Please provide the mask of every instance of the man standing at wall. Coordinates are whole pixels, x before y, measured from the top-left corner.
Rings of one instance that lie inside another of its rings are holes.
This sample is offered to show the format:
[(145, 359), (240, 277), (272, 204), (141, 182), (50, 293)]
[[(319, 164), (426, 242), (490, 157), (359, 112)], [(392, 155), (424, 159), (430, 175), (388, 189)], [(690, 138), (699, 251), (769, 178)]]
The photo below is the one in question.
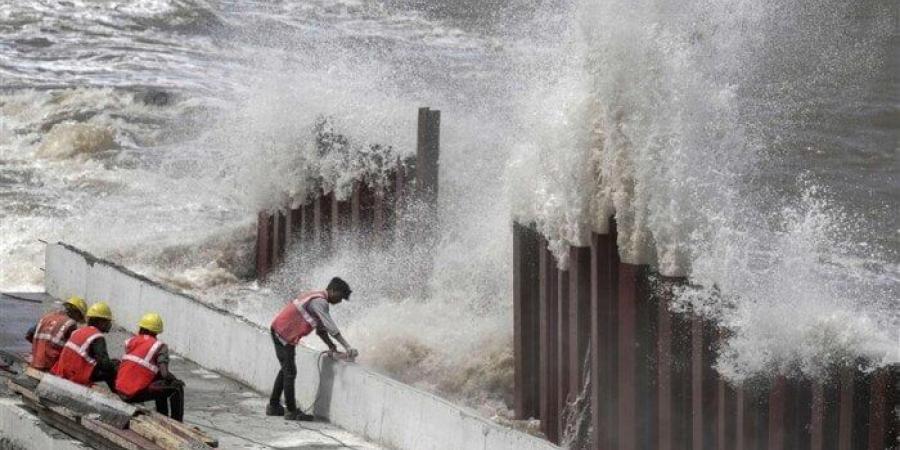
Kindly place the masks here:
[(87, 311), (87, 326), (80, 328), (72, 333), (61, 353), (59, 359), (51, 369), (52, 374), (82, 385), (88, 386), (97, 381), (105, 381), (113, 393), (118, 362), (109, 358), (104, 334), (110, 330), (112, 322), (112, 315), (109, 307), (106, 303), (100, 302), (92, 305)]
[[(296, 373), (295, 348), (301, 339), (315, 330), (317, 334), (329, 348), (329, 353), (333, 354), (338, 350), (328, 335), (335, 338), (346, 350), (348, 357), (355, 358), (359, 353), (346, 342), (330, 315), (330, 305), (339, 303), (343, 300), (348, 299), (352, 291), (347, 283), (336, 276), (330, 282), (326, 290), (307, 292), (292, 300), (280, 311), (271, 324), (271, 331), (276, 355), (281, 367), (276, 377), (266, 414), (270, 416), (283, 416), (288, 420), (313, 420), (313, 416), (302, 412), (296, 407), (295, 388)], [(280, 403), (283, 391), (286, 409)]]
[(138, 334), (125, 342), (126, 353), (119, 367), (116, 379), (116, 389), (123, 400), (129, 403), (140, 403), (154, 399), (157, 412), (179, 421), (183, 421), (184, 405), (184, 383), (175, 377), (169, 370), (169, 355), (167, 346), (156, 337), (163, 331), (163, 321), (158, 313), (148, 313), (143, 315), (138, 324)]
[(32, 358), (29, 366), (44, 372), (49, 371), (57, 361), (64, 346), (71, 335), (76, 329), (78, 323), (83, 322), (87, 307), (85, 300), (80, 297), (73, 296), (64, 303), (64, 309), (51, 311), (42, 317), (37, 324), (29, 329), (25, 337), (32, 345)]

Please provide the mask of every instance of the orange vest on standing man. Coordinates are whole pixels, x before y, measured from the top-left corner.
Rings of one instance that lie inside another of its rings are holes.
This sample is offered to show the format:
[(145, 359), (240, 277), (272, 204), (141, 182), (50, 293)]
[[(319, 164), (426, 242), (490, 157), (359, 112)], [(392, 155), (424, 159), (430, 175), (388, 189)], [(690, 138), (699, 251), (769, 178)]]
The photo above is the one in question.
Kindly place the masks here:
[(78, 324), (63, 311), (54, 311), (43, 316), (36, 327), (32, 340), (32, 359), (30, 365), (37, 370), (44, 371), (50, 370), (60, 357), (60, 353), (65, 345), (67, 336)]
[(131, 397), (148, 387), (156, 377), (159, 367), (156, 361), (156, 357), (164, 344), (153, 336), (145, 334), (139, 334), (126, 341), (126, 354), (123, 358), (119, 367), (116, 379), (116, 392), (127, 397)]
[(311, 300), (318, 298), (327, 298), (327, 291), (313, 291), (304, 294), (285, 305), (272, 322), (271, 328), (284, 344), (289, 345), (297, 345), (301, 338), (311, 333), (318, 326), (318, 320), (306, 310), (306, 304)]
[(87, 386), (91, 385), (90, 379), (93, 371), (98, 362), (88, 354), (88, 350), (92, 342), (105, 335), (95, 327), (91, 326), (85, 326), (73, 332), (70, 338), (61, 352), (59, 359), (51, 369), (51, 373), (76, 383)]

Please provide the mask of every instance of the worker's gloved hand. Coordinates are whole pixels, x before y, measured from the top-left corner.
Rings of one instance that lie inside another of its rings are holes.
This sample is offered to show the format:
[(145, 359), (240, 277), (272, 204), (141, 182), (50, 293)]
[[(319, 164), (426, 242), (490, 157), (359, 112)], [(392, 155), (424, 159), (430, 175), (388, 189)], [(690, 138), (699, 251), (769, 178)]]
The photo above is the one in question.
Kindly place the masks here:
[(354, 348), (348, 348), (346, 354), (347, 352), (347, 357), (350, 359), (355, 359), (358, 355), (359, 354), (357, 350)]

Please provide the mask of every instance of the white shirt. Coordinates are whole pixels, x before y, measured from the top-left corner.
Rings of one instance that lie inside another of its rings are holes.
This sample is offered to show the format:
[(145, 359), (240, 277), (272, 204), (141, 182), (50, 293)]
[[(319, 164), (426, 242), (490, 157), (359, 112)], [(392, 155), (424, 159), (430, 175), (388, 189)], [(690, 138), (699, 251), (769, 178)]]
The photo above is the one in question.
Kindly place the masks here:
[(330, 315), (330, 305), (325, 298), (314, 298), (308, 302), (308, 310), (315, 315), (321, 325), (326, 328), (329, 334), (333, 336), (340, 334), (340, 331), (336, 324)]

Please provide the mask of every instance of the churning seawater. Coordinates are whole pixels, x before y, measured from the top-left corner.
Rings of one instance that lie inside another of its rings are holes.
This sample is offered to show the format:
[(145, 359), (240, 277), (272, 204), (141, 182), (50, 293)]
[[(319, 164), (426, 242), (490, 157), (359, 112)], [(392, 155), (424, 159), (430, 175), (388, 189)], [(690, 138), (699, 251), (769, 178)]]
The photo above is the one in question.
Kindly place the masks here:
[[(900, 361), (900, 226), (897, 152), (898, 113), (897, 2), (777, 1), (758, 5), (724, 0), (660, 1), (383, 1), (13, 0), (0, 2), (0, 290), (40, 289), (43, 240), (64, 240), (201, 294), (264, 324), (286, 295), (341, 274), (354, 283), (354, 302), (336, 309), (367, 363), (400, 378), (492, 412), (502, 408), (511, 387), (510, 218), (534, 221), (552, 240), (559, 255), (616, 212), (625, 259), (655, 264), (664, 273), (689, 276), (699, 288), (682, 294), (682, 306), (700, 309), (734, 331), (718, 364), (724, 373), (737, 378), (772, 370), (820, 371), (828, 363), (865, 357), (869, 365)], [(263, 288), (245, 282), (251, 271), (255, 212), (303, 192), (312, 169), (314, 123), (324, 115), (356, 144), (385, 143), (413, 153), (416, 107), (431, 106), (443, 111), (440, 214), (436, 244), (379, 250), (349, 247), (311, 265), (298, 254)]]

